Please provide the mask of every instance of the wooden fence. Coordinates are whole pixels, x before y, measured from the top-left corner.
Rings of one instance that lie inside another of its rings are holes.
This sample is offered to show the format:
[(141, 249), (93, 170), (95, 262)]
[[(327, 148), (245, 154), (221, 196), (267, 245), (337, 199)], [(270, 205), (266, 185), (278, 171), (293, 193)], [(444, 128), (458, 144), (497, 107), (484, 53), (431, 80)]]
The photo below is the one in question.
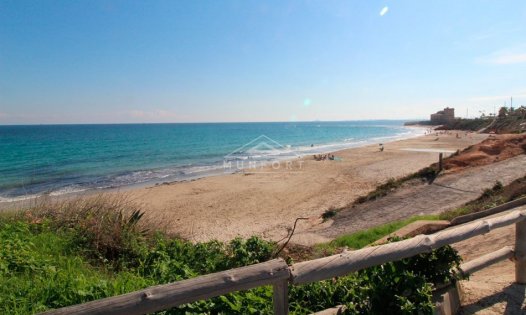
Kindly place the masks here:
[(429, 235), (421, 235), (402, 241), (350, 251), (327, 257), (299, 263), (289, 266), (281, 259), (277, 259), (262, 263), (198, 277), (169, 284), (156, 286), (126, 294), (50, 311), (45, 314), (144, 314), (167, 309), (195, 301), (206, 299), (241, 290), (245, 290), (267, 285), (273, 285), (273, 305), (275, 314), (288, 314), (288, 286), (308, 283), (345, 275), (366, 268), (409, 257), (490, 232), (491, 230), (516, 223), (516, 236), (514, 248), (508, 246), (461, 265), (460, 273), (469, 274), (510, 257), (515, 261), (515, 277), (517, 283), (526, 284), (526, 210), (517, 210), (504, 215), (488, 219), (483, 219), (451, 228)]

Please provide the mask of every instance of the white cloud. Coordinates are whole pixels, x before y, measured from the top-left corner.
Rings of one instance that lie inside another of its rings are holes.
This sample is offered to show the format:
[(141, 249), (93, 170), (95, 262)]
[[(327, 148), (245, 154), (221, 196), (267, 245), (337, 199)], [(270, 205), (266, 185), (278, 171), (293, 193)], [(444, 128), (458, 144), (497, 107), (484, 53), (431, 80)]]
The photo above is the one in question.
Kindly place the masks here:
[(498, 51), (483, 57), (478, 58), (477, 61), (479, 63), (490, 64), (503, 65), (523, 63), (526, 63), (526, 48), (521, 51)]
[(386, 6), (384, 7), (383, 7), (379, 14), (381, 15), (379, 16), (383, 16), (388, 12), (389, 8)]

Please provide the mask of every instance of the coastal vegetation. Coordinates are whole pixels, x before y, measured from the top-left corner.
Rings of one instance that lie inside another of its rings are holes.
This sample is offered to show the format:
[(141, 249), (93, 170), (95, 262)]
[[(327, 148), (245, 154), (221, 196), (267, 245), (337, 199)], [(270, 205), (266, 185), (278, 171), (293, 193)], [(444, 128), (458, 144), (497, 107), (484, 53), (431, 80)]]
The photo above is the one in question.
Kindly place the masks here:
[(443, 220), (451, 220), (456, 217), (463, 215), (481, 211), (498, 206), (507, 202), (509, 202), (519, 198), (526, 197), (526, 176), (515, 180), (506, 186), (504, 186), (501, 182), (497, 181), (493, 187), (486, 190), (476, 199), (469, 202), (460, 207), (440, 214), (439, 218)]
[(515, 180), (507, 185), (503, 185), (499, 180), (490, 188), (485, 190), (478, 198), (468, 202), (460, 207), (446, 211), (437, 215), (428, 215), (416, 216), (402, 220), (394, 221), (350, 234), (340, 236), (330, 242), (326, 243), (317, 244), (311, 255), (317, 257), (324, 255), (333, 254), (339, 252), (342, 248), (359, 249), (369, 245), (418, 220), (451, 220), (460, 216), (489, 209), (520, 198), (526, 197), (526, 176)]
[(439, 127), (435, 130), (456, 130), (473, 131), (477, 131), (489, 127), (493, 121), (493, 117), (486, 116), (488, 117), (484, 117), (469, 119), (459, 118), (455, 119), (452, 123)]
[(438, 174), (437, 166), (434, 164), (430, 166), (423, 168), (416, 172), (403, 177), (397, 179), (391, 178), (384, 183), (377, 186), (374, 190), (363, 196), (358, 197), (353, 204), (359, 204), (378, 199), (385, 196), (399, 188), (410, 181), (416, 180), (416, 183), (427, 182), (431, 182), (435, 179)]
[[(499, 138), (489, 138), (478, 144), (470, 146), (461, 151), (454, 153), (443, 160), (443, 169), (450, 172), (456, 172), (469, 167), (486, 165), (522, 154), (526, 154), (526, 136), (522, 135), (504, 135)], [(406, 185), (415, 185), (425, 183), (431, 183), (440, 175), (438, 163), (433, 164), (409, 175), (399, 178), (392, 178), (379, 185), (373, 190), (367, 194), (359, 197), (353, 202), (352, 206), (379, 199), (389, 194)]]
[[(276, 244), (254, 237), (243, 239), (237, 238), (227, 243), (215, 241), (194, 244), (163, 232), (161, 225), (146, 218), (136, 207), (133, 202), (121, 197), (98, 196), (80, 200), (71, 200), (59, 203), (45, 202), (26, 211), (3, 214), (0, 219), (0, 313), (21, 314), (34, 313), (133, 291), (153, 285), (172, 282), (201, 275), (269, 260), (274, 256), (277, 248)], [(452, 247), (444, 247), (433, 252), (372, 268), (341, 278), (290, 288), (290, 313), (304, 314), (325, 309), (341, 304), (347, 305), (349, 313), (381, 314), (388, 310), (397, 314), (432, 313), (431, 292), (435, 284), (457, 281), (450, 269), (458, 266), (460, 259)], [(188, 304), (162, 313), (169, 314), (196, 314), (201, 313), (222, 314), (271, 313), (272, 290), (269, 286)]]
[(439, 220), (439, 215), (424, 215), (422, 216), (415, 216), (404, 220), (394, 221), (368, 229), (360, 231), (350, 234), (341, 236), (328, 243), (318, 244), (316, 248), (330, 254), (337, 252), (340, 248), (360, 249), (375, 242), (376, 241), (392, 233), (409, 224), (419, 220)]
[[(521, 106), (517, 108), (501, 107), (496, 115), (492, 114), (487, 115), (482, 111), (480, 117), (472, 118), (457, 118), (436, 128), (436, 130), (455, 130), (476, 131), (491, 132), (499, 134), (514, 133), (521, 133), (526, 131), (526, 106)], [(419, 125), (428, 126), (433, 125), (431, 121), (415, 121), (405, 123), (406, 126)]]
[[(228, 242), (211, 241), (202, 243), (193, 243), (166, 232), (166, 219), (147, 217), (139, 205), (122, 195), (101, 195), (88, 198), (70, 199), (60, 202), (43, 199), (28, 209), (1, 213), (0, 218), (0, 313), (13, 314), (34, 313), (134, 291), (150, 286), (192, 278), (202, 275), (270, 260), (278, 255), (289, 262), (337, 253), (343, 248), (362, 248), (417, 220), (451, 219), (456, 216), (485, 209), (526, 195), (526, 178), (521, 178), (506, 186), (498, 182), (477, 199), (455, 210), (439, 215), (411, 217), (340, 237), (331, 242), (310, 248), (305, 255), (296, 255), (293, 249), (280, 252), (280, 245), (255, 237), (244, 239), (236, 238)], [(339, 305), (346, 305), (349, 313), (372, 314), (392, 313), (403, 314), (432, 314), (431, 292), (437, 284), (458, 280), (451, 270), (459, 265), (460, 259), (455, 250), (448, 246), (426, 254), (368, 269), (340, 278), (289, 288), (290, 310), (292, 314), (306, 314)], [(264, 314), (271, 313), (272, 288), (268, 287), (229, 294), (209, 300), (196, 302), (162, 312), (166, 314)], [(488, 161), (498, 157), (509, 158), (524, 152), (523, 139), (507, 138), (505, 145), (494, 139), (469, 148), (444, 160), (444, 166), (453, 165), (448, 171), (469, 167), (470, 155), (485, 153)], [(356, 202), (354, 206), (381, 198), (406, 185), (421, 184), (432, 181), (437, 175), (436, 164), (399, 179), (390, 180)], [(338, 219), (338, 209), (330, 208), (322, 216), (323, 220)], [(484, 159), (477, 159), (475, 163), (486, 163)]]

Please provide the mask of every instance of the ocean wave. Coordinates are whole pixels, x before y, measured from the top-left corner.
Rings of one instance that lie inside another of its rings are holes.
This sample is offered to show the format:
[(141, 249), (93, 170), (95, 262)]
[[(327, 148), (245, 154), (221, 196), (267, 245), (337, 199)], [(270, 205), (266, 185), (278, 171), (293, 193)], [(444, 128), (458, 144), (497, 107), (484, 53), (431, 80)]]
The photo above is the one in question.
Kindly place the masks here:
[(17, 202), (21, 201), (30, 200), (42, 196), (39, 194), (36, 194), (32, 195), (23, 195), (12, 197), (6, 197), (0, 196), (0, 203), (4, 203)]
[(85, 188), (80, 187), (77, 185), (73, 185), (71, 186), (67, 186), (57, 190), (55, 190), (49, 193), (50, 196), (59, 196), (67, 194), (78, 193), (83, 192), (89, 190), (89, 188), (83, 187)]
[[(84, 192), (89, 190), (118, 188), (132, 185), (151, 184), (173, 181), (179, 181), (204, 177), (231, 172), (229, 168), (225, 168), (225, 162), (232, 162), (234, 167), (237, 161), (246, 161), (271, 162), (275, 160), (286, 160), (315, 154), (332, 152), (376, 143), (380, 143), (413, 137), (423, 134), (425, 130), (420, 128), (414, 128), (396, 127), (396, 133), (392, 135), (370, 138), (348, 137), (338, 141), (313, 145), (294, 145), (288, 144), (278, 147), (256, 147), (243, 152), (235, 152), (223, 157), (217, 156), (213, 159), (207, 158), (205, 162), (198, 164), (189, 163), (184, 165), (151, 169), (134, 170), (101, 176), (80, 176), (67, 178), (51, 183), (33, 181), (25, 186), (10, 187), (0, 192), (0, 202), (10, 202), (30, 199), (44, 195), (57, 196)], [(362, 128), (367, 126), (358, 126)], [(238, 170), (234, 168), (234, 172)]]

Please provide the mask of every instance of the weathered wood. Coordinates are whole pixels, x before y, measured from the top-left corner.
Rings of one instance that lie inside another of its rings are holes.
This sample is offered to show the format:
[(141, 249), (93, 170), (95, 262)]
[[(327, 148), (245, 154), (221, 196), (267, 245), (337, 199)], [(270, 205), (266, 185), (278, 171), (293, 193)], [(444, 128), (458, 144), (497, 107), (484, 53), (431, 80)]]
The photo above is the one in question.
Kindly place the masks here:
[(274, 314), (279, 315), (288, 315), (288, 279), (282, 281), (276, 282), (273, 286), (273, 306)]
[(156, 286), (126, 294), (50, 311), (44, 314), (145, 314), (168, 309), (183, 304), (214, 297), (236, 291), (249, 289), (265, 285), (275, 284), (279, 281), (286, 281), (290, 276), (287, 264), (281, 259), (276, 259), (267, 262), (198, 277), (169, 284)]
[(438, 173), (442, 172), (443, 168), (443, 154), (441, 151), (439, 154), (438, 172), (440, 172)]
[(514, 211), (514, 212), (498, 217), (485, 220), (476, 221), (469, 224), (446, 229), (431, 235), (420, 235), (410, 239), (378, 246), (369, 247), (354, 251), (345, 251), (340, 254), (305, 262), (299, 263), (291, 266), (292, 280), (293, 284), (300, 284), (323, 280), (345, 275), (349, 273), (388, 262), (403, 259), (447, 245), (471, 238), (475, 236), (487, 233), (491, 230), (521, 221), (526, 217), (526, 211)]
[(515, 279), (516, 283), (521, 284), (526, 284), (526, 225), (526, 221), (516, 222), (515, 248)]
[(458, 314), (461, 307), (459, 292), (458, 283), (455, 285), (451, 284), (433, 293), (433, 299), (435, 302), (435, 306), (434, 315), (449, 315)]
[[(492, 252), (460, 265), (460, 270), (455, 271), (461, 273), (464, 277), (472, 274), (491, 265), (504, 260), (509, 259), (514, 257), (514, 249), (510, 246), (506, 246), (496, 251)], [(520, 222), (525, 222), (524, 220)]]
[(478, 219), (491, 215), (499, 213), (519, 206), (526, 205), (526, 196), (503, 204), (496, 207), (481, 211), (460, 216), (455, 218), (451, 220), (451, 225), (457, 225), (472, 221)]

